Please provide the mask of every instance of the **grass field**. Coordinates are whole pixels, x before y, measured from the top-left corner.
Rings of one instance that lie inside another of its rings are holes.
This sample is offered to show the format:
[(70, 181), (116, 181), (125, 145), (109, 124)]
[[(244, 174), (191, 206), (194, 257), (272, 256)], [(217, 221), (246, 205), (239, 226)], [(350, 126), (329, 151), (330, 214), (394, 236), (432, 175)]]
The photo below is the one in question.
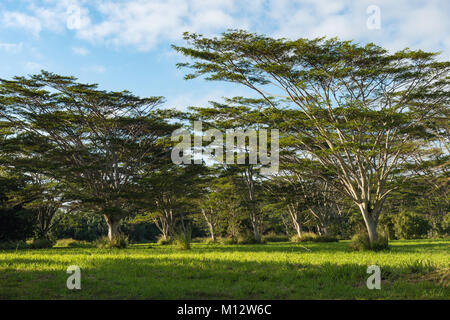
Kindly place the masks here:
[[(307, 243), (302, 245), (287, 243), (270, 243), (263, 245), (216, 245), (194, 244), (192, 250), (186, 251), (169, 246), (159, 246), (155, 244), (137, 244), (127, 249), (61, 248), (34, 250), (0, 251), (0, 299), (446, 299), (450, 299), (449, 276), (449, 256), (450, 240), (414, 240), (410, 241), (392, 241), (391, 250), (383, 252), (350, 252), (345, 241), (337, 243)], [(381, 290), (369, 290), (366, 285), (366, 267), (373, 264), (380, 266), (382, 275)], [(66, 286), (67, 275), (66, 270), (69, 265), (78, 265), (81, 269), (81, 290), (69, 290)]]

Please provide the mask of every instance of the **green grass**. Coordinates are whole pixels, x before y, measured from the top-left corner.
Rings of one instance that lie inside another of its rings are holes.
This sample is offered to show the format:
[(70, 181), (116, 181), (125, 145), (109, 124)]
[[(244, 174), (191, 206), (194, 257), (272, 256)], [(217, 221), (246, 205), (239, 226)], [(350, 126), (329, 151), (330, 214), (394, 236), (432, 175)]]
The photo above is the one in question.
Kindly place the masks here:
[[(449, 254), (450, 240), (414, 240), (410, 241), (392, 241), (391, 250), (383, 252), (352, 252), (348, 250), (346, 241), (335, 243), (270, 243), (263, 245), (217, 245), (193, 244), (192, 249), (188, 251), (169, 246), (160, 246), (153, 244), (134, 245), (127, 249), (61, 248), (34, 250), (0, 251), (0, 299), (449, 299)], [(380, 265), (382, 277), (381, 290), (369, 290), (366, 286), (366, 267), (373, 264)], [(67, 275), (66, 270), (69, 265), (78, 265), (81, 269), (81, 290), (67, 290), (66, 285)]]

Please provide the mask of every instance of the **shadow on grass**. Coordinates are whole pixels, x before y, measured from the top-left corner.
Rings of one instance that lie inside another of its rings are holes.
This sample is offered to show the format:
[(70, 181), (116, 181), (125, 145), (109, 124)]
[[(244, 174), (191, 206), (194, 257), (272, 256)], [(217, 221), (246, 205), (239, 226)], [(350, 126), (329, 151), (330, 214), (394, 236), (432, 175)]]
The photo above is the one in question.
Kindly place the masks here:
[[(397, 266), (382, 267), (382, 290), (369, 290), (366, 286), (367, 266), (354, 263), (341, 264), (328, 262), (317, 264), (284, 261), (274, 262), (241, 261), (216, 258), (159, 256), (115, 258), (100, 255), (85, 263), (86, 267), (82, 267), (82, 290), (72, 291), (66, 288), (67, 273), (59, 267), (63, 265), (62, 261), (55, 262), (48, 259), (32, 259), (21, 257), (14, 257), (7, 262), (12, 266), (0, 273), (0, 298), (5, 299), (344, 299), (358, 299), (363, 298), (376, 299), (391, 298), (398, 299), (449, 298), (449, 289), (432, 280), (421, 280), (422, 276), (433, 271), (426, 266)], [(31, 264), (35, 270), (20, 269), (16, 270), (13, 265)], [(39, 266), (48, 268), (51, 270), (39, 270)]]
[(418, 252), (447, 251), (448, 253), (450, 246), (450, 240), (438, 239), (440, 240), (427, 240), (425, 242), (418, 240), (405, 240), (391, 241), (390, 244), (391, 249), (397, 252), (415, 252), (420, 253)]
[[(288, 253), (297, 252), (301, 253), (314, 252), (328, 252), (326, 251), (335, 252), (351, 252), (346, 243), (316, 243), (312, 242), (292, 243), (285, 243), (275, 242), (277, 243), (258, 244), (234, 245), (212, 244), (195, 243), (192, 248), (193, 251), (206, 252), (210, 252), (233, 253), (238, 252), (267, 253)], [(177, 250), (176, 247), (168, 245), (166, 246), (153, 245), (152, 248), (165, 251)]]
[[(349, 241), (345, 239), (344, 241), (324, 243), (311, 242), (291, 243), (273, 243), (249, 245), (231, 245), (199, 244), (195, 244), (195, 249), (219, 252), (264, 252), (273, 253), (278, 252), (282, 253), (299, 252), (307, 253), (308, 252), (331, 252), (335, 253), (340, 252), (354, 252), (348, 247)], [(439, 252), (445, 252), (450, 246), (450, 240), (429, 240), (425, 243), (421, 240), (393, 240), (389, 242), (389, 249), (387, 250), (377, 251), (381, 253), (390, 251), (395, 252), (402, 252), (406, 253), (413, 252), (418, 253), (427, 252), (429, 253), (434, 251)], [(377, 253), (374, 251), (367, 251), (371, 253)]]

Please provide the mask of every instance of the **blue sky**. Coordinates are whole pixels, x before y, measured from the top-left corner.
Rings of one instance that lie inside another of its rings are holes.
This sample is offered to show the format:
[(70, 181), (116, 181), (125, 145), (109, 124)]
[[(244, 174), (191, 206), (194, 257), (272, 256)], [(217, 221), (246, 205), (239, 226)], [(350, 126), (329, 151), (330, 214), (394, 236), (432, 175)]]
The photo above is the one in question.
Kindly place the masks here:
[[(277, 37), (297, 38), (302, 37), (335, 36), (360, 42), (373, 42), (395, 51), (404, 47), (443, 52), (441, 59), (450, 60), (450, 0), (413, 1), (401, 0), (353, 0), (344, 1), (298, 0), (138, 0), (119, 1), (105, 0), (1, 0), (0, 5), (0, 78), (36, 73), (43, 69), (65, 75), (74, 75), (84, 82), (99, 83), (101, 88), (109, 90), (129, 90), (141, 96), (161, 95), (166, 97), (168, 107), (183, 108), (190, 105), (204, 105), (210, 100), (219, 100), (223, 96), (249, 95), (248, 91), (234, 84), (206, 82), (202, 80), (183, 81), (183, 71), (176, 70), (175, 63), (185, 60), (170, 48), (170, 44), (182, 44), (182, 32), (193, 31), (208, 35), (216, 35), (229, 28), (240, 28)], [(369, 23), (375, 21), (379, 12), (379, 28)]]

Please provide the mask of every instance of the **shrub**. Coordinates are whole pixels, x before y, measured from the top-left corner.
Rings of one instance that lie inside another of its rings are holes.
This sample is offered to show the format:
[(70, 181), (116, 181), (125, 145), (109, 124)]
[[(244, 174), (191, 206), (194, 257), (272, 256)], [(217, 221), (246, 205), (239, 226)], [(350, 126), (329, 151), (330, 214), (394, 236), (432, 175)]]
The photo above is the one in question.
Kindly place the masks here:
[(114, 239), (110, 241), (108, 237), (106, 236), (100, 238), (95, 241), (94, 243), (97, 248), (106, 248), (108, 249), (113, 248), (117, 248), (122, 249), (127, 247), (129, 242), (127, 236), (121, 233), (119, 233)]
[(128, 236), (127, 236), (124, 234), (120, 234), (114, 238), (112, 242), (111, 240), (111, 247), (114, 248), (125, 248), (128, 246), (129, 242)]
[(312, 240), (314, 242), (337, 242), (340, 240), (337, 237), (329, 235), (321, 235), (323, 236), (319, 236)]
[(250, 244), (264, 244), (265, 242), (265, 240), (261, 238), (262, 239), (257, 239), (252, 235), (246, 235), (238, 237), (237, 242), (237, 244), (245, 244), (243, 245)]
[(270, 233), (262, 237), (262, 239), (266, 242), (284, 242), (289, 241), (289, 237), (286, 235), (279, 235), (274, 233)]
[(66, 238), (68, 239), (61, 239), (57, 240), (55, 245), (53, 246), (56, 247), (61, 247), (80, 248), (90, 248), (94, 246), (93, 243), (87, 242), (88, 241), (77, 240), (70, 238)]
[(172, 244), (173, 240), (173, 239), (169, 237), (166, 239), (161, 235), (159, 236), (158, 236), (157, 240), (157, 244), (160, 245), (167, 245)]
[(215, 244), (219, 243), (219, 238), (216, 237), (215, 241), (210, 237), (196, 237), (191, 240), (191, 243), (195, 243), (210, 244)]
[(377, 242), (372, 245), (370, 244), (370, 240), (368, 234), (365, 232), (362, 232), (355, 234), (352, 238), (349, 244), (350, 249), (357, 251), (361, 251), (370, 250), (376, 251), (385, 250), (389, 248), (388, 245), (388, 237), (385, 233), (380, 233), (379, 232)]
[(202, 239), (202, 243), (209, 244), (216, 244), (220, 241), (216, 238), (214, 241), (212, 238), (208, 237), (209, 238)]
[(0, 250), (15, 250), (28, 249), (32, 248), (30, 244), (28, 244), (24, 241), (2, 241), (4, 242), (0, 242)]
[(292, 241), (290, 242), (304, 242), (313, 241), (318, 237), (315, 233), (309, 232), (305, 232), (300, 235), (302, 236), (296, 235), (292, 236), (290, 240)]
[(442, 235), (446, 236), (450, 235), (450, 213), (447, 213), (443, 218), (441, 225), (442, 231), (441, 230)]
[(94, 241), (94, 245), (98, 248), (109, 248), (110, 241), (108, 237), (107, 236), (103, 236)]
[(379, 219), (379, 220), (378, 224), (380, 228), (384, 230), (385, 233), (389, 235), (389, 239), (395, 239), (394, 219), (394, 215), (384, 214), (382, 214)]
[(426, 235), (431, 226), (428, 221), (418, 214), (413, 213), (409, 212), (400, 212), (394, 219), (394, 226), (395, 236), (400, 239), (414, 239), (421, 238)]
[[(31, 210), (19, 208), (20, 209), (5, 209), (0, 207), (0, 242), (12, 242), (17, 244), (19, 240), (20, 241), (24, 241), (28, 238), (32, 237), (34, 233), (35, 225), (35, 218), (36, 214)], [(0, 181), (0, 190), (3, 184)], [(0, 193), (0, 201), (1, 199), (1, 191)]]
[(37, 238), (39, 239), (34, 239), (31, 244), (32, 248), (37, 249), (41, 249), (50, 248), (54, 246), (55, 242), (47, 238)]
[(219, 239), (219, 243), (226, 245), (234, 245), (238, 243), (238, 239), (235, 237), (226, 237), (228, 238), (223, 238)]
[(178, 247), (184, 250), (190, 250), (191, 246), (192, 238), (192, 230), (189, 224), (187, 227), (178, 229), (175, 234), (173, 238), (173, 243)]
[(301, 236), (295, 235), (290, 238), (291, 243), (292, 242), (337, 242), (339, 241), (337, 237), (328, 235), (324, 235), (320, 236), (314, 233), (310, 232), (303, 232)]

